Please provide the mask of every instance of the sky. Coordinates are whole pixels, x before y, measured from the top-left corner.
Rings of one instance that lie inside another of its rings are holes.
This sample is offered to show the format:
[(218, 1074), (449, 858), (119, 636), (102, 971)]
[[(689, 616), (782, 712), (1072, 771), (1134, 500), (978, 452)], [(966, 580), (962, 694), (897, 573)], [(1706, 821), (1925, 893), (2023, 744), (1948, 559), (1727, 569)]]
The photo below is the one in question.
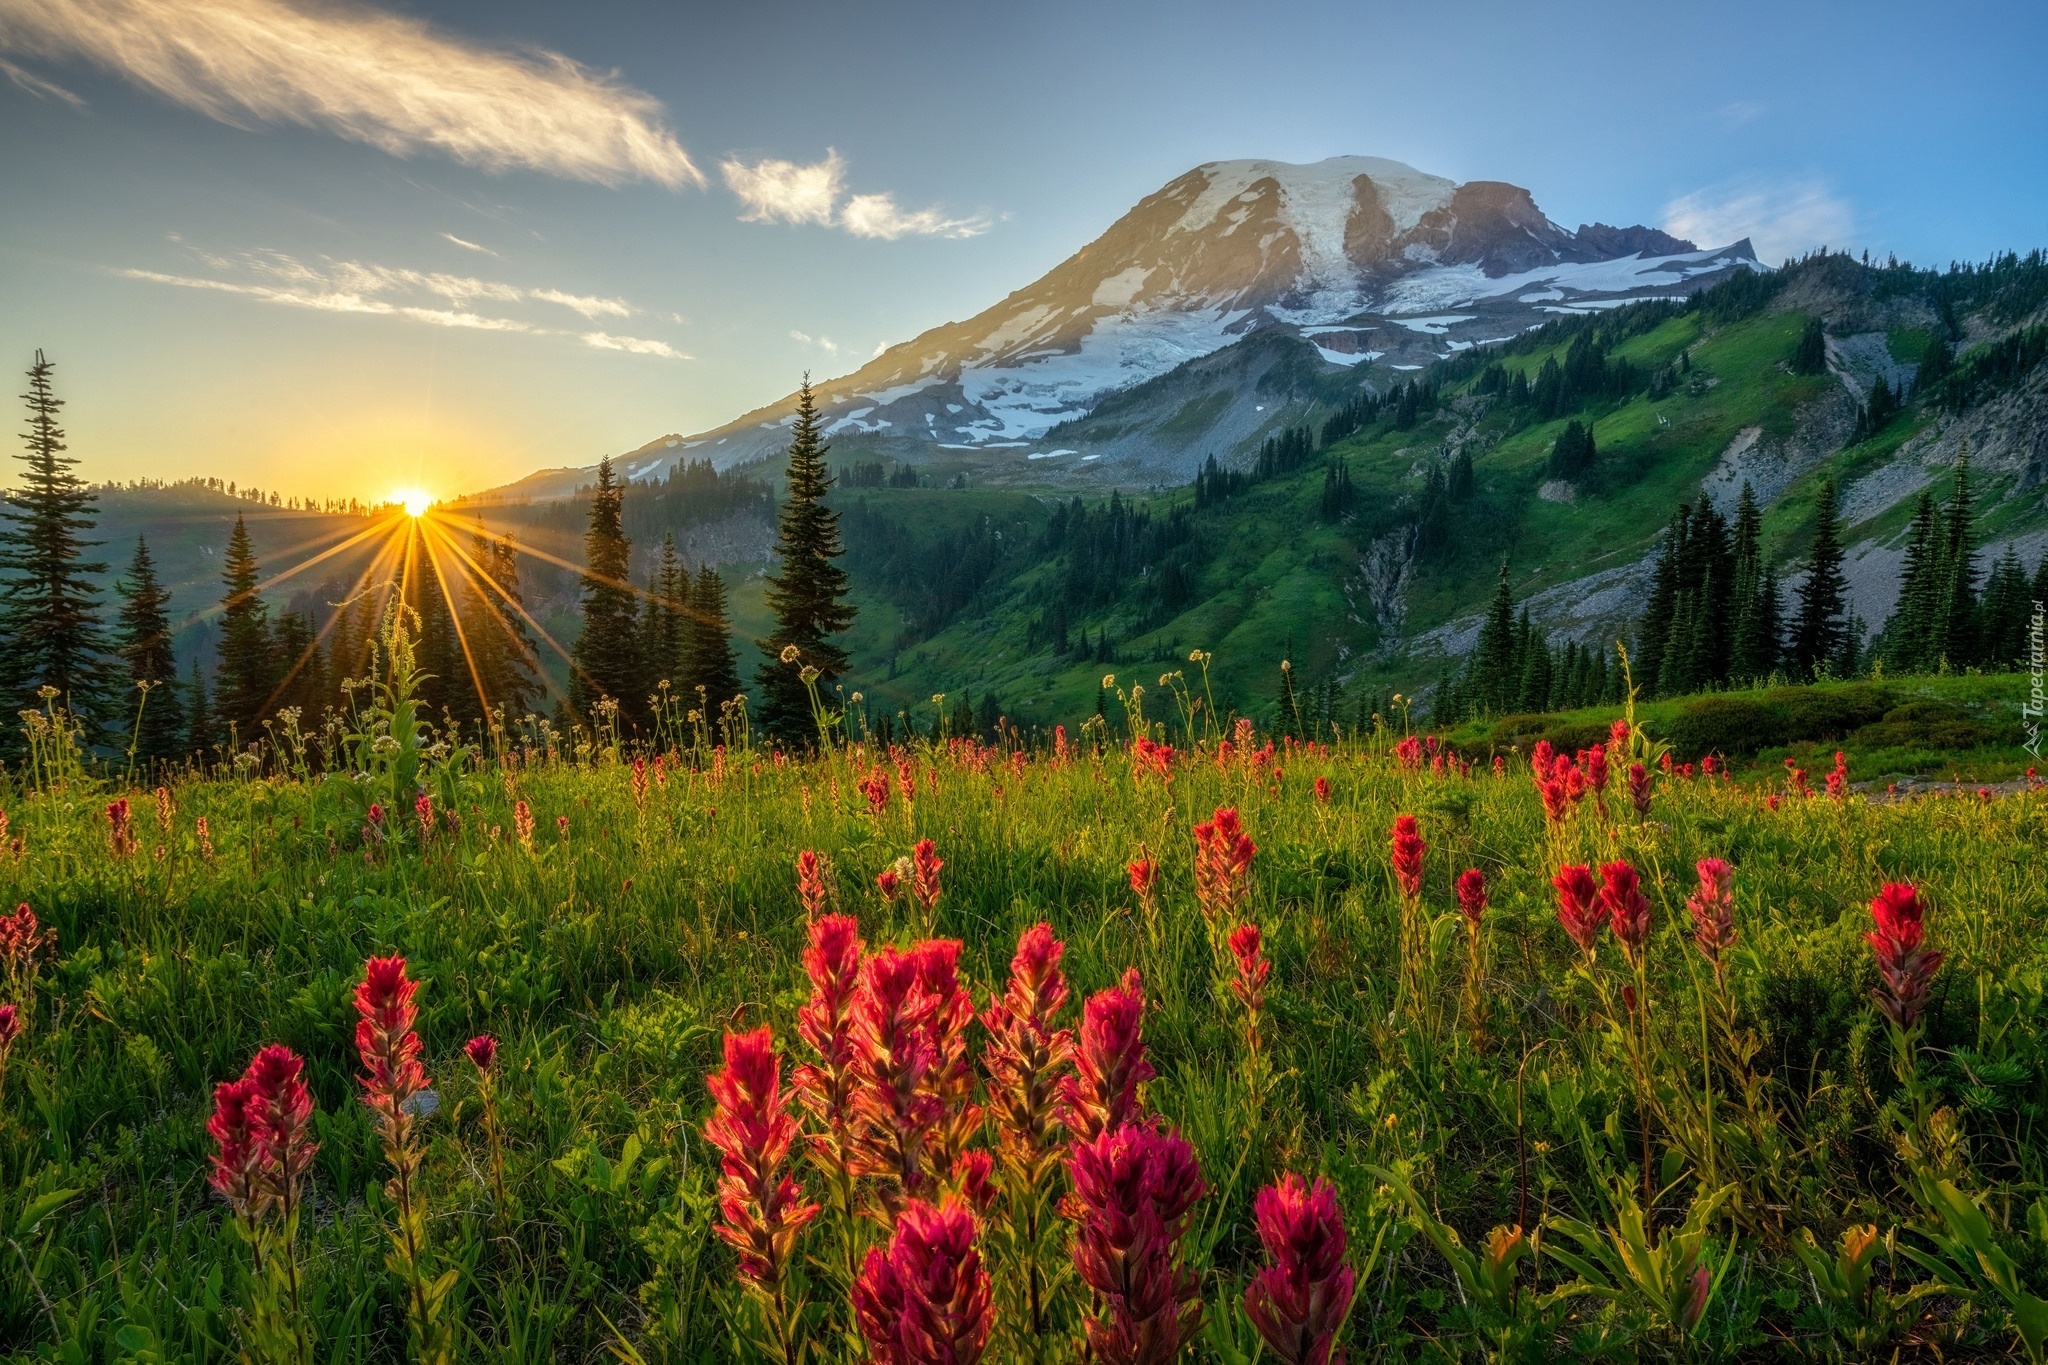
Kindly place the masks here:
[(1826, 244), (1932, 264), (2048, 245), (2048, 5), (1994, 4), (1288, 3), (747, 3), (497, 0), (0, 0), (0, 361), (23, 371), (41, 347), (54, 362), (73, 453), (94, 481), (214, 476), (302, 497), (378, 497), (411, 486), (450, 496), (715, 426), (937, 324), (975, 314), (1062, 260), (1167, 180), (1209, 159), (1383, 155), (1450, 178), (1525, 185), (1555, 221), (1657, 224), (1709, 246), (1749, 236), (1768, 261)]

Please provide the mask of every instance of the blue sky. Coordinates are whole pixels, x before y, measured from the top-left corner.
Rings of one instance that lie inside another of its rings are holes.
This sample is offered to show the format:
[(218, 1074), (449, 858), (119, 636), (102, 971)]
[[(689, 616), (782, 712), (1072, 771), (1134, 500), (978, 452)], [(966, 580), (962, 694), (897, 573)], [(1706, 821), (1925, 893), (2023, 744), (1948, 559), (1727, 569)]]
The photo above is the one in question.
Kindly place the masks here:
[(221, 476), (301, 495), (377, 496), (411, 483), (452, 494), (711, 426), (788, 391), (802, 370), (836, 374), (926, 327), (975, 312), (1050, 268), (1164, 181), (1207, 159), (1380, 154), (1450, 177), (1521, 183), (1556, 221), (1664, 224), (1709, 246), (1750, 234), (1768, 258), (1827, 242), (1929, 262), (2048, 244), (2048, 8), (2037, 4), (1865, 5), (1377, 4), (544, 4), (515, 0), (335, 6), (270, 0), (0, 0), (0, 357), (18, 371), (40, 345), (56, 360), (75, 452), (93, 478)]

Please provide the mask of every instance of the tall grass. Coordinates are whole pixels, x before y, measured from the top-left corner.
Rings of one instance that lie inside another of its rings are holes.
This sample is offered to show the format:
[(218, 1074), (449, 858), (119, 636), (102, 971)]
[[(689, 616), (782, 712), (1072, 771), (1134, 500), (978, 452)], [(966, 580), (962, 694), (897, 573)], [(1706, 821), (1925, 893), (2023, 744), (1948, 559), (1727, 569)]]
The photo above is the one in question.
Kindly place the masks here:
[[(0, 1347), (25, 1360), (224, 1360), (262, 1351), (251, 1308), (263, 1295), (231, 1210), (208, 1186), (212, 1092), (269, 1042), (303, 1056), (318, 1146), (295, 1216), (303, 1324), (318, 1360), (710, 1360), (752, 1355), (760, 1324), (715, 1227), (719, 1160), (702, 1133), (724, 1037), (768, 1024), (788, 1063), (810, 1060), (795, 1023), (808, 994), (797, 854), (814, 850), (817, 908), (856, 916), (868, 949), (950, 937), (976, 1008), (1001, 992), (1022, 931), (1048, 922), (1075, 1002), (1140, 973), (1149, 1112), (1191, 1144), (1205, 1184), (1181, 1243), (1203, 1310), (1189, 1358), (1248, 1361), (1259, 1339), (1241, 1305), (1262, 1263), (1253, 1199), (1286, 1172), (1328, 1181), (1347, 1226), (1357, 1292), (1340, 1334), (1351, 1360), (1812, 1357), (2038, 1352), (2048, 1257), (2043, 1139), (2048, 798), (1837, 801), (1652, 770), (1649, 814), (1635, 814), (1623, 775), (1549, 822), (1526, 763), (1442, 767), (1380, 735), (1338, 747), (1204, 744), (1164, 758), (1105, 740), (1016, 755), (967, 741), (880, 752), (853, 743), (807, 759), (708, 743), (655, 755), (510, 744), (489, 762), (416, 739), (394, 773), (388, 695), (362, 732), (360, 775), (192, 778), (152, 795), (45, 764), (5, 787), (0, 893), (56, 934), (4, 987), (25, 1021), (0, 1089)], [(1071, 1269), (1069, 1202), (1050, 1198), (1028, 1239), (983, 1237), (997, 1317), (988, 1359), (1079, 1360), (1081, 1319), (1103, 1309)], [(411, 1103), (418, 1164), (396, 1209), (378, 1115), (361, 1101), (352, 995), (370, 957), (406, 958), (432, 1101)], [(891, 1228), (858, 1188), (799, 1237), (809, 1359), (857, 1359), (845, 1278)], [(1923, 1018), (1901, 1031), (1874, 1006), (1869, 902), (1887, 882), (1916, 885), (1941, 962)], [(1583, 954), (1557, 923), (1557, 869), (1621, 862), (1639, 871), (1651, 925), (1627, 957), (1611, 933)], [(1263, 932), (1234, 948), (1197, 901), (1195, 825), (1229, 807), (1257, 850), (1229, 917)], [(1699, 951), (1687, 902), (1704, 858), (1731, 863), (1735, 940), (1715, 964)], [(410, 1217), (443, 1288), (443, 1339), (420, 1328), (422, 1271), (393, 1257), (393, 1228)], [(924, 839), (944, 862), (935, 902), (876, 887)], [(1389, 834), (1409, 813), (1426, 848), (1416, 895), (1396, 879)], [(496, 1036), (487, 1115), (467, 1040)], [(1453, 883), (1476, 867), (1487, 892), (1473, 929)], [(808, 1198), (832, 1204), (827, 1180), (797, 1159)], [(107, 803), (133, 811), (118, 849)], [(1158, 864), (1142, 900), (1129, 863)]]

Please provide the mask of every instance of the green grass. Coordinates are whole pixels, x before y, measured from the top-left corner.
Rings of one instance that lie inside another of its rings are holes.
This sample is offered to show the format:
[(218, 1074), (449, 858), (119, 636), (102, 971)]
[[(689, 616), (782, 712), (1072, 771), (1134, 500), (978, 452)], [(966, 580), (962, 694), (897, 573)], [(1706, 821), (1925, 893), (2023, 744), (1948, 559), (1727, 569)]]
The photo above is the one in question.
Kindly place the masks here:
[[(956, 936), (976, 1001), (999, 989), (1019, 931), (1049, 921), (1077, 1000), (1142, 971), (1149, 1111), (1191, 1141), (1208, 1183), (1186, 1250), (1212, 1325), (1189, 1359), (1241, 1360), (1254, 1339), (1236, 1304), (1261, 1255), (1250, 1216), (1254, 1191), (1286, 1169), (1330, 1179), (1348, 1222), (1360, 1289), (1343, 1341), (1354, 1361), (1480, 1358), (1505, 1336), (1551, 1358), (1979, 1358), (2009, 1350), (2008, 1300), (1940, 1251), (1953, 1229), (1933, 1185), (1946, 1177), (1982, 1207), (2025, 1292), (2040, 1292), (2048, 1256), (2027, 1211), (2048, 1178), (2038, 1123), (2048, 1097), (2048, 952), (2040, 934), (2048, 797), (1884, 802), (1785, 797), (1784, 787), (1657, 776), (1644, 818), (1614, 781), (1549, 826), (1519, 755), (1494, 777), (1474, 736), (1451, 737), (1477, 763), (1470, 778), (1402, 767), (1385, 733), (1341, 746), (1231, 756), (1172, 722), (1162, 736), (1182, 750), (1164, 781), (1096, 732), (1068, 759), (949, 746), (786, 760), (761, 752), (671, 751), (638, 793), (629, 756), (527, 745), (495, 764), (418, 755), (445, 822), (422, 841), (395, 766), (412, 749), (366, 748), (364, 779), (198, 774), (170, 786), (166, 821), (134, 790), (135, 851), (109, 853), (108, 780), (7, 781), (0, 897), (32, 904), (57, 941), (28, 987), (7, 989), (31, 1014), (0, 1094), (0, 1349), (21, 1360), (227, 1360), (255, 1340), (248, 1252), (207, 1183), (209, 1093), (270, 1041), (303, 1054), (320, 1116), (297, 1252), (320, 1360), (404, 1358), (406, 1300), (388, 1264), (386, 1169), (356, 1087), (349, 995), (369, 955), (402, 952), (420, 982), (418, 1027), (440, 1108), (423, 1121), (429, 1271), (451, 1271), (456, 1359), (744, 1358), (732, 1333), (748, 1319), (731, 1252), (711, 1235), (716, 1162), (699, 1131), (722, 1033), (769, 1023), (792, 1065), (807, 1054), (791, 1030), (805, 996), (795, 854), (823, 855), (829, 899), (876, 945)], [(1626, 1279), (1596, 1295), (1552, 1249), (1574, 1247), (1562, 1219), (1618, 1228), (1644, 1187), (1647, 1144), (1652, 1228), (1667, 1236), (1698, 1197), (1732, 1184), (1704, 1216), (1715, 1303), (1692, 1327)], [(1271, 1077), (1246, 1070), (1245, 1019), (1194, 891), (1192, 824), (1234, 806), (1258, 848), (1240, 917), (1263, 925), (1273, 970), (1259, 1036)], [(1897, 1073), (1872, 988), (1866, 903), (1885, 881), (1917, 883), (1942, 962), (1911, 1072)], [(1555, 868), (1617, 859), (1641, 869), (1653, 924), (1637, 976), (1610, 937), (1582, 964), (1555, 919)], [(1498, 1224), (1546, 1222), (1545, 1250), (1511, 1303), (1460, 1295), (1428, 1238), (1437, 1218), (1473, 1248)], [(1887, 1237), (1880, 1282), (1934, 1293), (1910, 1312), (1824, 1298), (1792, 1247), (1870, 1223)], [(1736, 926), (1724, 997), (1687, 934), (1693, 861), (1711, 855), (1734, 863)], [(830, 1218), (805, 1233), (813, 1359), (851, 1359)], [(497, 1203), (465, 1039), (486, 1030), (502, 1039), (498, 1093), (509, 1200)], [(879, 899), (873, 879), (924, 837), (946, 862), (934, 917)], [(1388, 867), (1387, 833), (1397, 813), (1415, 812), (1428, 848), (1420, 902), (1403, 903)], [(1054, 1288), (1042, 1359), (1067, 1360), (1088, 1301), (1070, 1278)], [(1450, 882), (1468, 866), (1489, 879), (1475, 978)], [(905, 763), (917, 790), (873, 813), (854, 784), (876, 761)], [(983, 1245), (1000, 1306), (1014, 1303), (1018, 1256), (993, 1211)], [(1163, 864), (1156, 915), (1132, 898), (1124, 864), (1142, 854)], [(1923, 688), (1957, 706), (1997, 701), (2002, 680), (1960, 678)], [(988, 1359), (1032, 1359), (1006, 1306)], [(361, 803), (380, 792), (394, 809), (383, 838), (362, 833)], [(1042, 1249), (1065, 1265), (1066, 1224), (1056, 1219)], [(531, 848), (515, 837), (515, 801), (537, 819)], [(1624, 982), (1648, 1013), (1621, 1012)]]

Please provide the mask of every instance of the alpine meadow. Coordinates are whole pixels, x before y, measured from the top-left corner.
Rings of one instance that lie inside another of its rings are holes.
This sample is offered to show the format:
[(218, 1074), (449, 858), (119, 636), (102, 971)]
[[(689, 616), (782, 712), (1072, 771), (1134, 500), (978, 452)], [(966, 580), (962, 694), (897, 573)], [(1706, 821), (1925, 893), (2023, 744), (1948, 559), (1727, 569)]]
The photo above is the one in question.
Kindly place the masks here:
[(0, 332), (23, 383), (0, 538), (0, 1365), (1424, 1365), (2048, 1360), (2048, 793), (2038, 773), (2048, 624), (2048, 229), (2047, 18), (2004, 0), (1949, 16), (1735, 0), (1675, 25), (1481, 0), (1453, 24), (1371, 0), (1319, 0), (1264, 16), (1196, 0), (1164, 22), (1137, 7), (671, 6), (280, 0), (0, 0)]

